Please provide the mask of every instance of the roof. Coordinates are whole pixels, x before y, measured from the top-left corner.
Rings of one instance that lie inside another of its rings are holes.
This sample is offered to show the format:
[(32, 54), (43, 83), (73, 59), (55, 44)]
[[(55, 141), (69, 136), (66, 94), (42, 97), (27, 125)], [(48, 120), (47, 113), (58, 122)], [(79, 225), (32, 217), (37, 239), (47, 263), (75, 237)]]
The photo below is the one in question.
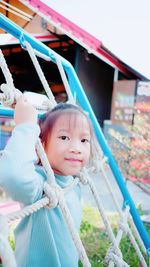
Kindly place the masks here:
[(150, 39), (147, 33), (147, 27), (150, 23), (149, 11), (150, 7), (150, 2), (147, 0), (140, 1), (134, 0), (127, 0), (123, 2), (119, 0), (112, 1), (92, 0), (75, 1), (65, 0), (58, 0), (52, 1), (54, 0), (20, 0), (25, 4), (26, 4), (44, 17), (51, 23), (63, 31), (67, 35), (79, 43), (89, 51), (102, 59), (106, 62), (124, 72), (127, 67), (138, 76), (149, 79), (150, 77), (149, 56)]
[[(3, 35), (1, 32), (0, 37), (0, 46), (7, 45), (19, 44), (19, 40), (15, 38), (15, 37), (8, 33), (4, 33)], [(49, 35), (35, 34), (31, 34), (39, 40), (43, 42), (50, 41), (56, 41), (57, 39), (54, 35), (50, 34)]]

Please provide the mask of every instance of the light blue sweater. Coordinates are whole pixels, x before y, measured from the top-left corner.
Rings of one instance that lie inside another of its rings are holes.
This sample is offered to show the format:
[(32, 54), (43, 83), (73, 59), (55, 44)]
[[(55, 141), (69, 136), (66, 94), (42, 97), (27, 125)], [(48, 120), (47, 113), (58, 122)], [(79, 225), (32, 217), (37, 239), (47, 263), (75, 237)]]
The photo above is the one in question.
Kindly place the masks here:
[[(54, 209), (42, 208), (37, 212), (23, 219), (15, 231), (16, 247), (15, 253), (18, 267), (78, 267), (78, 255), (65, 221), (58, 206)], [(1, 158), (0, 159), (0, 184), (9, 194), (13, 199), (27, 205), (33, 203), (42, 198), (43, 194), (43, 183), (47, 178), (43, 167), (34, 165), (37, 158), (35, 150), (35, 145), (40, 132), (39, 126), (37, 125), (24, 123), (16, 126)], [(80, 188), (81, 187), (77, 186), (65, 195), (67, 205), (73, 218), (76, 228), (79, 230), (81, 219)], [(73, 176), (63, 176), (55, 175), (57, 183), (63, 188), (70, 184), (73, 180)]]

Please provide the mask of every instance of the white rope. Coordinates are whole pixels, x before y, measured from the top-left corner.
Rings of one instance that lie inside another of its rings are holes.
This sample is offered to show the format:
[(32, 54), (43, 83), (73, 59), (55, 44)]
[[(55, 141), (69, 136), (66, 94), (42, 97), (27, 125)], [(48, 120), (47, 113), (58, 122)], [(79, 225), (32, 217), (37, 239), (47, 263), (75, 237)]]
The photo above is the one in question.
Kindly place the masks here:
[[(129, 207), (126, 208), (125, 212), (124, 214), (121, 210), (121, 220), (119, 226), (119, 230), (117, 236), (118, 237), (115, 237), (111, 229), (111, 227), (107, 218), (103, 207), (100, 201), (97, 191), (93, 182), (90, 178), (88, 173), (87, 170), (83, 169), (83, 172), (81, 176), (80, 177), (81, 182), (84, 184), (89, 184), (91, 190), (95, 199), (97, 205), (101, 215), (106, 228), (109, 236), (109, 238), (113, 244), (115, 251), (114, 249), (114, 253), (120, 258), (120, 262), (122, 259), (121, 255), (116, 254), (119, 252), (120, 252), (119, 245), (120, 242), (123, 234), (124, 233), (128, 236), (140, 260), (144, 267), (148, 267), (142, 254), (134, 237), (127, 223), (127, 218), (129, 214)], [(114, 263), (112, 262), (111, 261), (109, 267), (115, 266), (114, 265)], [(107, 255), (107, 261), (109, 257), (108, 258), (109, 252)], [(115, 239), (115, 243), (114, 241)], [(117, 244), (117, 248), (116, 246)]]
[[(38, 209), (42, 208), (41, 204), (45, 204), (49, 207), (51, 208), (55, 208), (58, 204), (59, 206), (61, 211), (64, 216), (66, 222), (72, 238), (78, 252), (80, 259), (81, 260), (84, 267), (90, 267), (91, 265), (89, 261), (84, 248), (80, 239), (78, 232), (75, 227), (74, 224), (72, 217), (68, 208), (65, 202), (64, 194), (63, 189), (62, 189), (57, 185), (53, 186), (49, 186), (49, 184), (48, 183), (44, 183), (44, 191), (46, 194), (48, 198), (48, 201), (46, 197), (44, 200), (44, 202), (42, 203), (42, 201), (38, 201), (40, 205), (39, 205)], [(18, 215), (22, 217), (20, 218), (25, 218), (23, 217), (27, 216), (33, 212), (37, 211), (37, 203), (30, 205), (30, 207), (23, 208), (23, 212), (18, 213), (16, 217), (15, 215), (15, 219), (19, 219)], [(12, 219), (12, 217), (9, 217), (9, 219)]]
[[(122, 227), (125, 227), (124, 230), (128, 236), (130, 240), (130, 241), (134, 248), (136, 252), (136, 253), (143, 265), (143, 266), (147, 266), (147, 265), (143, 256), (133, 235), (133, 234), (127, 222), (126, 217), (122, 211), (119, 205), (115, 195), (112, 190), (112, 188), (108, 180), (106, 172), (105, 172), (103, 164), (101, 164), (100, 167), (102, 173), (105, 181), (113, 200), (116, 207), (121, 217), (121, 222), (123, 223)], [(129, 215), (127, 216), (132, 224), (133, 228), (134, 227), (134, 231), (136, 234), (137, 239), (142, 248), (146, 255), (146, 250), (143, 244), (138, 232), (137, 231), (132, 222), (131, 215), (127, 214)], [(129, 210), (129, 207), (128, 208)]]
[[(70, 191), (77, 184), (79, 179), (75, 179), (71, 185), (68, 188), (62, 189), (56, 184), (55, 177), (45, 153), (44, 149), (39, 138), (36, 147), (38, 155), (40, 159), (47, 174), (49, 184), (45, 183), (44, 186), (44, 190), (47, 196), (36, 203), (25, 208), (21, 211), (8, 216), (9, 221), (13, 219), (23, 218), (36, 211), (46, 206), (53, 208), (59, 205), (68, 226), (69, 230), (82, 262), (84, 267), (89, 267), (91, 266), (81, 241), (79, 235), (74, 226), (74, 222), (66, 205), (64, 197), (64, 193)], [(110, 239), (113, 245), (112, 249), (107, 252), (106, 259), (110, 266), (114, 266), (114, 262), (118, 267), (129, 266), (122, 260), (122, 254), (118, 246), (122, 237), (124, 231), (129, 237), (144, 267), (148, 267), (147, 266), (143, 257), (133, 236), (129, 228), (121, 210), (115, 198), (114, 198), (114, 202), (116, 202), (117, 208), (120, 214), (121, 214), (122, 224), (120, 223), (117, 237), (116, 239), (114, 235), (104, 210), (103, 206), (101, 205), (99, 197), (95, 187), (92, 181), (90, 180), (88, 172), (83, 168), (83, 174), (80, 175), (80, 179), (84, 185), (85, 184), (88, 183), (92, 192), (96, 202), (106, 228)], [(3, 57), (1, 52), (0, 54), (0, 62), (2, 66), (2, 70), (6, 79), (7, 83), (6, 85), (2, 85), (1, 88), (4, 93), (0, 95), (0, 100), (6, 101), (5, 104), (9, 105), (14, 103), (17, 99), (17, 95), (18, 93), (14, 87), (14, 86), (11, 74), (10, 74), (6, 63)], [(39, 76), (42, 75), (41, 82), (45, 85), (45, 79), (44, 75), (36, 58), (33, 50), (31, 46), (26, 42), (26, 46), (28, 49), (28, 51)], [(94, 156), (97, 161), (95, 161), (95, 167), (102, 171), (104, 177), (106, 176), (104, 170), (103, 165), (107, 159), (103, 158), (100, 165), (100, 159), (102, 156), (100, 149), (97, 145), (97, 143), (94, 143), (95, 149)], [(74, 101), (73, 97), (72, 97), (66, 76), (59, 57), (55, 58), (59, 69), (68, 94), (69, 101)], [(57, 104), (52, 95), (48, 93), (50, 99), (54, 100), (53, 105)], [(51, 91), (48, 85), (46, 80), (46, 90)], [(4, 263), (5, 267), (9, 267), (10, 266), (5, 264)], [(113, 198), (115, 196), (112, 191)]]
[[(116, 241), (119, 247), (119, 245), (121, 240), (124, 232), (128, 233), (127, 232), (127, 226), (126, 228), (127, 218), (129, 214), (129, 207), (126, 207), (125, 211), (124, 212), (124, 219), (121, 218), (119, 223), (118, 230), (116, 238)], [(114, 267), (114, 263), (113, 261), (109, 261), (109, 267)], [(111, 258), (109, 254), (109, 250), (108, 248), (107, 259), (108, 262), (109, 256)]]
[(52, 185), (50, 188), (49, 184), (45, 183), (44, 186), (44, 191), (48, 197), (49, 199), (50, 206), (51, 208), (51, 204), (53, 208), (59, 205), (61, 211), (64, 216), (66, 222), (68, 226), (71, 236), (79, 255), (79, 257), (84, 267), (90, 267), (91, 265), (89, 261), (84, 248), (81, 241), (79, 234), (74, 225), (74, 222), (65, 201), (63, 189), (56, 185), (53, 187)]
[(77, 176), (70, 185), (63, 189), (64, 193), (66, 193), (73, 190), (73, 188), (77, 187), (75, 186), (79, 183), (79, 179)]
[[(115, 205), (117, 209), (117, 210), (122, 217), (122, 211), (119, 204), (118, 203), (116, 196), (113, 192), (112, 187), (110, 184), (109, 179), (108, 181), (108, 177), (104, 168), (103, 164), (99, 164), (99, 172), (100, 170), (104, 178), (104, 180), (111, 196)], [(98, 163), (97, 164), (98, 166)]]
[(139, 234), (139, 232), (138, 232), (133, 220), (130, 214), (129, 219), (129, 224), (130, 224), (135, 236), (138, 241), (138, 242), (140, 245), (144, 253), (146, 254), (147, 252), (142, 239), (141, 240), (141, 236)]
[(19, 96), (21, 95), (21, 92), (17, 89), (15, 88), (12, 76), (8, 68), (7, 64), (0, 48), (0, 65), (4, 76), (6, 81), (6, 84), (2, 84), (0, 88), (3, 93), (0, 94), (0, 102), (1, 102), (6, 106), (10, 106), (14, 104)]
[(39, 57), (40, 58), (44, 59), (46, 61), (51, 61), (51, 58), (48, 56), (40, 52), (35, 49), (34, 50), (35, 55)]
[(114, 263), (116, 263), (114, 264), (118, 267), (130, 267), (122, 258), (118, 257), (114, 251), (113, 247), (112, 249), (111, 247), (107, 252), (105, 259), (105, 261), (108, 265), (110, 261)]
[(80, 259), (81, 260), (84, 267), (89, 267), (91, 266), (79, 236), (78, 232), (75, 227), (74, 223), (68, 208), (65, 202), (64, 195), (64, 190), (62, 189), (57, 185), (53, 186), (49, 186), (49, 184), (48, 183), (44, 183), (44, 185), (43, 189), (47, 196), (41, 200), (37, 201), (37, 202), (22, 209), (21, 211), (8, 215), (8, 220), (9, 222), (13, 220), (19, 219), (21, 218), (22, 219), (36, 211), (37, 211), (45, 206), (46, 206), (52, 209), (59, 205), (61, 211), (64, 216), (65, 220), (67, 224), (72, 238), (78, 252)]
[(0, 7), (4, 9), (5, 10), (6, 10), (15, 15), (22, 18), (23, 19), (27, 21), (29, 21), (31, 20), (27, 17), (11, 9), (0, 4)]
[(40, 80), (41, 80), (41, 82), (45, 90), (50, 101), (50, 108), (54, 107), (57, 104), (53, 95), (51, 91), (48, 83), (45, 77), (38, 61), (35, 55), (34, 51), (32, 47), (29, 43), (25, 41), (24, 44), (25, 42), (26, 47), (31, 59), (36, 70)]
[[(41, 199), (37, 201), (31, 205), (26, 206), (24, 207), (20, 210), (19, 211), (8, 214), (7, 215), (8, 223), (12, 222), (13, 221), (25, 218), (25, 217), (30, 215), (39, 210), (46, 207), (53, 208), (55, 205), (54, 201), (52, 200), (51, 202), (49, 198), (45, 196)], [(79, 181), (79, 179), (77, 178), (75, 179), (74, 179), (72, 183), (71, 183), (66, 187), (62, 189), (64, 193), (65, 194), (69, 192), (76, 186)], [(45, 182), (44, 186), (44, 190), (46, 193), (48, 187)], [(52, 204), (53, 202), (54, 204)]]
[(23, 15), (24, 15), (30, 19), (34, 18), (33, 17), (27, 13), (12, 5), (6, 2), (1, 0), (0, 3), (4, 4), (4, 5), (9, 7), (13, 9)]
[(8, 83), (11, 87), (10, 89), (14, 87), (13, 79), (11, 74), (8, 68), (5, 60), (1, 49), (0, 50), (0, 65), (4, 76), (6, 81), (7, 81), (7, 85)]
[[(117, 209), (121, 217), (122, 227), (125, 227), (124, 230), (128, 236), (136, 252), (136, 253), (140, 260), (143, 264), (143, 266), (147, 266), (147, 265), (143, 256), (133, 235), (128, 224), (124, 222), (125, 218), (123, 213), (119, 205), (115, 195), (112, 190), (112, 188), (108, 180), (107, 174), (106, 173), (104, 169), (104, 163), (107, 161), (103, 159), (103, 161), (101, 165), (100, 162), (96, 161), (98, 162), (94, 165), (97, 166), (98, 170), (102, 172), (104, 179), (110, 194)], [(139, 242), (142, 247), (144, 252), (146, 253), (146, 249), (144, 249), (144, 245), (142, 245), (142, 240), (141, 242), (140, 237), (138, 237)], [(121, 235), (121, 229), (119, 233), (118, 235)], [(113, 264), (111, 263), (112, 265), (109, 266), (113, 266)], [(139, 235), (137, 232), (137, 236)], [(131, 216), (128, 217), (131, 218)], [(123, 235), (123, 232), (122, 233)]]
[(81, 174), (80, 172), (80, 178), (79, 176), (80, 181), (84, 184), (88, 184), (92, 192), (96, 203), (101, 216), (103, 220), (104, 224), (106, 228), (110, 239), (114, 247), (115, 251), (115, 252), (119, 257), (123, 257), (122, 256), (121, 252), (118, 246), (113, 232), (111, 226), (107, 217), (105, 213), (105, 211), (103, 205), (101, 204), (99, 196), (95, 186), (93, 182), (89, 177), (88, 171), (84, 168), (83, 169)]
[[(5, 60), (1, 51), (0, 49), (0, 63), (3, 73), (4, 73), (7, 84), (3, 84), (0, 89), (4, 92), (0, 97), (4, 98), (6, 100), (5, 104), (10, 105), (16, 103), (17, 99), (22, 93), (14, 87), (14, 85), (12, 77)], [(43, 164), (48, 176), (48, 182), (51, 183), (55, 183), (55, 177), (48, 160), (44, 149), (41, 143), (40, 139), (39, 138), (36, 147), (39, 158), (40, 157), (42, 164)], [(10, 91), (10, 95), (9, 93)]]
[[(9, 107), (7, 106), (11, 106), (13, 107), (16, 103), (18, 99), (22, 94), (23, 93), (19, 90), (15, 88), (13, 89), (15, 90), (11, 91), (8, 89), (10, 88), (8, 84), (2, 84), (0, 87), (0, 88), (3, 93), (0, 93), (0, 103), (4, 104), (2, 105)], [(48, 101), (44, 101), (41, 105), (33, 104), (34, 108), (35, 108), (39, 111), (46, 112), (49, 110), (51, 106), (49, 100)]]
[(91, 267), (91, 265), (87, 256), (84, 248), (80, 238), (79, 234), (74, 225), (74, 222), (70, 213), (69, 209), (68, 209), (64, 199), (64, 195), (59, 193), (59, 206), (67, 224), (74, 243), (78, 252), (79, 256), (80, 259), (84, 267)]
[(25, 217), (30, 215), (39, 210), (42, 208), (46, 207), (49, 203), (49, 201), (48, 197), (45, 197), (41, 199), (31, 205), (26, 206), (20, 210), (9, 214), (7, 214), (8, 221), (9, 223), (13, 221), (18, 220), (25, 218)]
[[(3, 93), (0, 93), (0, 102), (1, 102), (6, 106), (10, 106), (14, 105), (17, 101), (17, 99), (21, 96), (22, 92), (15, 88), (14, 85), (12, 76), (9, 70), (6, 62), (1, 50), (0, 51), (0, 65), (6, 81), (7, 82), (6, 84), (2, 84), (0, 88)], [(54, 102), (56, 105), (56, 102), (49, 88), (49, 95), (47, 96), (51, 97), (52, 95), (52, 99), (55, 101), (52, 103), (52, 100), (46, 102), (46, 101), (40, 106), (34, 105), (35, 108), (47, 111), (54, 106)], [(43, 82), (43, 76), (41, 79), (42, 79)], [(37, 61), (37, 65), (39, 64)], [(41, 56), (41, 53), (40, 54)], [(41, 71), (42, 73), (42, 70)]]
[(9, 7), (22, 14), (23, 15), (24, 15), (29, 18), (32, 19), (33, 17), (27, 13), (10, 4), (2, 0), (0, 2), (1, 3)]
[(1, 94), (0, 95), (0, 103), (1, 101), (3, 105), (6, 106), (11, 106), (15, 104), (17, 100), (22, 94), (23, 93), (14, 87), (10, 92), (10, 88), (9, 84), (2, 84), (0, 87), (0, 88), (3, 93)]
[[(100, 169), (100, 164), (106, 163), (103, 161), (107, 161), (107, 158), (102, 151), (96, 138), (95, 135), (93, 135), (91, 141), (91, 151), (92, 161), (92, 165), (96, 170), (97, 171), (101, 170)], [(92, 170), (95, 171), (94, 169)]]
[(130, 241), (134, 248), (138, 257), (139, 257), (141, 264), (142, 262), (143, 267), (149, 267), (146, 262), (142, 254), (136, 241), (129, 227), (128, 232), (127, 234), (130, 240)]
[[(137, 241), (136, 241), (130, 228), (127, 224), (126, 226), (126, 233), (129, 239), (135, 250), (138, 257), (139, 257), (141, 264), (142, 262), (143, 267), (148, 267), (148, 266), (139, 248)], [(129, 213), (129, 217), (131, 216)]]
[(68, 98), (68, 102), (75, 105), (75, 100), (73, 96), (72, 95), (68, 81), (63, 67), (59, 56), (55, 56), (55, 58), (60, 74), (65, 88)]
[(38, 140), (36, 146), (37, 153), (45, 170), (47, 174), (47, 178), (48, 178), (47, 182), (51, 185), (56, 183), (55, 180), (54, 172), (53, 171), (51, 167), (46, 154), (40, 139), (38, 137)]
[[(79, 256), (82, 262), (84, 267), (89, 267), (91, 266), (86, 254), (85, 250), (83, 246), (78, 233), (75, 227), (74, 228), (74, 223), (69, 211), (66, 205), (64, 197), (63, 192), (56, 184), (54, 174), (52, 170), (43, 147), (39, 138), (36, 147), (38, 155), (40, 158), (44, 168), (46, 171), (48, 177), (48, 181), (51, 186), (51, 188), (46, 182), (44, 185), (44, 189), (49, 199), (49, 204), (54, 208), (59, 203), (60, 208), (68, 225), (70, 232), (71, 235), (76, 247), (79, 254)], [(29, 213), (29, 208), (25, 209), (24, 210), (23, 216), (28, 215)], [(29, 52), (29, 54), (30, 52), (33, 60), (33, 53), (31, 52), (30, 45), (26, 44), (28, 46)], [(7, 64), (5, 64), (6, 69), (9, 75), (9, 71), (7, 67)], [(32, 211), (34, 211), (35, 205), (32, 205)], [(13, 81), (11, 79), (11, 81), (13, 85)]]

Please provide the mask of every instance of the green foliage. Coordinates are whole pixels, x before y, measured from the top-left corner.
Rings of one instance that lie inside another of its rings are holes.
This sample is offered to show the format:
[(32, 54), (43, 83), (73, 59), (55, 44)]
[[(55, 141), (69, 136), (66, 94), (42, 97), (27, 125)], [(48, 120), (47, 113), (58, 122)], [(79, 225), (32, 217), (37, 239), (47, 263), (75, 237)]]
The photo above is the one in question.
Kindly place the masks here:
[[(98, 210), (95, 208), (89, 207), (85, 207), (83, 210), (83, 219), (81, 225), (80, 232), (80, 236), (82, 240), (83, 244), (85, 248), (90, 261), (92, 267), (102, 267), (106, 266), (105, 263), (105, 258), (107, 250), (111, 245), (107, 233), (105, 229), (101, 218), (100, 218)], [(131, 266), (129, 267), (138, 267), (140, 266), (140, 262), (136, 254), (132, 245), (127, 237), (126, 236), (122, 238), (120, 245), (124, 260)], [(116, 236), (117, 230), (117, 226), (119, 218), (118, 214), (116, 213), (107, 213), (107, 216), (113, 228), (113, 230)], [(12, 225), (10, 229), (9, 239), (10, 243), (11, 246), (13, 250), (15, 249), (14, 234), (14, 229), (16, 225)], [(146, 227), (149, 233), (150, 233), (150, 225), (146, 225)], [(81, 262), (79, 262), (79, 267), (83, 267)], [(140, 206), (139, 209), (142, 215), (142, 211)], [(0, 267), (2, 266), (0, 261)]]
[[(94, 226), (86, 221), (82, 221), (81, 228), (81, 238), (83, 242), (83, 244), (85, 248), (89, 258), (92, 266), (95, 267), (100, 266), (104, 266), (104, 258), (106, 254), (106, 249), (109, 247), (110, 243), (109, 244), (107, 233), (99, 230), (101, 229)], [(105, 242), (100, 242), (100, 240), (105, 240)], [(79, 266), (82, 266), (81, 262)]]
[(14, 229), (13, 225), (10, 229), (9, 238), (9, 242), (11, 247), (13, 251), (15, 250), (15, 246), (14, 233)]
[[(15, 250), (15, 246), (14, 233), (14, 229), (16, 225), (16, 224), (12, 225), (11, 225), (8, 239), (11, 247), (13, 251)], [(2, 262), (0, 257), (0, 267), (3, 267)]]
[[(104, 228), (102, 221), (99, 217), (99, 214), (96, 208), (89, 207), (85, 207), (83, 211), (83, 218), (80, 230), (80, 236), (82, 240), (83, 244), (85, 248), (90, 261), (92, 267), (102, 267), (106, 266), (104, 258), (105, 258), (107, 250), (111, 245), (106, 231)], [(140, 266), (140, 262), (136, 254), (132, 245), (129, 240), (126, 236), (124, 236), (120, 244), (121, 252), (122, 250), (124, 260), (132, 267), (138, 267)], [(110, 213), (106, 215), (109, 219), (109, 220), (113, 225), (113, 230), (116, 236), (117, 231), (118, 217), (119, 216), (115, 213)], [(78, 267), (82, 267), (82, 263), (80, 262)], [(148, 226), (148, 230), (150, 233), (150, 226)]]
[(126, 179), (130, 179), (139, 183), (148, 183), (150, 180), (150, 122), (150, 113), (146, 114), (137, 113), (134, 117), (134, 125), (122, 125), (122, 131), (110, 127), (108, 133), (109, 137), (108, 139), (108, 143), (113, 154), (122, 173)]

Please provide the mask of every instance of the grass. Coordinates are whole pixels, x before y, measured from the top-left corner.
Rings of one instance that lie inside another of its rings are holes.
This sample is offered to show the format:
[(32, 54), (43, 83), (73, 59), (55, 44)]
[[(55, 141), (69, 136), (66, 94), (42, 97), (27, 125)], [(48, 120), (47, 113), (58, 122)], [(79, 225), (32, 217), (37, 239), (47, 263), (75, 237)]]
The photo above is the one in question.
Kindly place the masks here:
[[(111, 246), (107, 233), (105, 230), (103, 223), (96, 208), (86, 207), (83, 211), (83, 219), (82, 221), (80, 235), (88, 256), (92, 267), (101, 267), (106, 266), (105, 261), (104, 259), (108, 248)], [(133, 247), (128, 238), (128, 237), (124, 236), (121, 241), (120, 246), (123, 256), (124, 260), (132, 267), (138, 267), (140, 266), (140, 262), (135, 252)], [(117, 231), (117, 225), (119, 218), (117, 214), (115, 213), (108, 213), (107, 216), (108, 217), (113, 229), (114, 233), (118, 232)], [(82, 263), (80, 262), (78, 267), (82, 267)], [(147, 226), (149, 232), (150, 234), (150, 226)]]
[[(80, 235), (90, 261), (92, 267), (102, 267), (106, 266), (105, 261), (104, 259), (108, 248), (112, 245), (111, 244), (109, 240), (108, 235), (104, 227), (103, 221), (100, 217), (98, 210), (95, 208), (89, 207), (85, 207), (83, 210), (83, 217), (81, 226), (80, 231)], [(136, 254), (132, 245), (126, 236), (124, 236), (120, 244), (120, 246), (123, 256), (124, 260), (132, 267), (138, 267), (140, 266), (140, 262)], [(119, 217), (117, 213), (107, 213), (107, 216), (110, 222), (114, 232), (116, 234), (117, 230), (117, 226), (119, 219)], [(14, 251), (15, 246), (14, 241), (14, 235), (13, 233), (15, 225), (11, 225), (9, 239), (12, 248)], [(147, 229), (150, 234), (150, 225), (146, 225)], [(78, 267), (82, 267), (82, 263), (80, 262)], [(147, 260), (147, 264), (149, 267), (148, 263), (148, 259), (146, 259)]]

